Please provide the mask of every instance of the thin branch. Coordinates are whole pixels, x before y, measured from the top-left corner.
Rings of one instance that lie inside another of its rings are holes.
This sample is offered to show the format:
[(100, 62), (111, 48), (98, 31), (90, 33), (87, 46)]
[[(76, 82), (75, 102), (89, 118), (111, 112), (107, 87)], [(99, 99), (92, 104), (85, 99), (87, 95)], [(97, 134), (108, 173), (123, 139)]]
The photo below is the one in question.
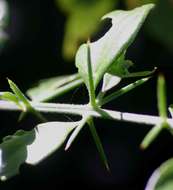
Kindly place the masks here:
[[(57, 113), (61, 114), (80, 115), (87, 115), (100, 118), (115, 120), (135, 123), (149, 125), (156, 125), (162, 122), (162, 118), (155, 116), (140, 114), (129, 113), (123, 112), (115, 111), (104, 109), (99, 108), (101, 109), (93, 110), (92, 106), (86, 105), (61, 104), (49, 103), (39, 103), (31, 102), (31, 105), (38, 111), (45, 113)], [(0, 110), (19, 111), (23, 111), (18, 107), (14, 104), (14, 103), (2, 100), (0, 100)], [(173, 119), (167, 118), (167, 121), (169, 125), (173, 128)]]

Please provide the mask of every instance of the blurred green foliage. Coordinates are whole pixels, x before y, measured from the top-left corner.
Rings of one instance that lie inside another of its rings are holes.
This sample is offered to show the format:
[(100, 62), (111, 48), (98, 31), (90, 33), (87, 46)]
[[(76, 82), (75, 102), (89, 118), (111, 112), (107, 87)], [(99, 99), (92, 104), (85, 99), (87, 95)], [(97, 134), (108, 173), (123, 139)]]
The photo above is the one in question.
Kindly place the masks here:
[(166, 47), (172, 50), (173, 50), (173, 1), (169, 0), (158, 0), (157, 6), (156, 6), (155, 10), (151, 13), (151, 17), (148, 19), (147, 30), (151, 37), (161, 43)]
[(126, 0), (125, 2), (128, 9), (132, 9), (132, 8), (140, 6), (146, 4), (151, 3), (155, 3), (159, 0)]
[(173, 1), (169, 0), (123, 0), (125, 1), (119, 0), (56, 0), (58, 7), (67, 15), (67, 20), (65, 26), (65, 32), (63, 46), (63, 57), (67, 60), (73, 59), (76, 52), (80, 44), (85, 41), (92, 35), (97, 32), (98, 24), (100, 19), (105, 13), (110, 11), (116, 8), (119, 9), (119, 3), (123, 3), (126, 9), (131, 9), (144, 4), (150, 3), (154, 3), (157, 5), (151, 16), (148, 20), (147, 24), (146, 31), (153, 39), (163, 44), (168, 48), (173, 49), (173, 21), (172, 23), (173, 17)]
[(95, 32), (98, 27), (100, 18), (106, 13), (114, 9), (115, 9), (118, 0), (56, 0), (58, 5), (61, 10), (65, 12), (68, 16), (68, 18), (65, 27), (65, 32), (63, 48), (63, 54), (66, 59), (71, 59), (73, 58), (75, 54), (77, 49), (81, 42), (85, 41)]

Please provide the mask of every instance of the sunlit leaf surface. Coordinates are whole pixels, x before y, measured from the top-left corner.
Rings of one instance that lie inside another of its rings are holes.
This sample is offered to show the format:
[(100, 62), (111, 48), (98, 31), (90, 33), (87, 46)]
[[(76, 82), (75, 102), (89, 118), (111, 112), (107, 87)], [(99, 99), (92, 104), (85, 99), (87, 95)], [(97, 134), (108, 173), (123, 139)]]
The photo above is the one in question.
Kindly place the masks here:
[[(131, 44), (140, 28), (146, 17), (149, 12), (154, 6), (153, 4), (148, 4), (130, 11), (114, 11), (104, 16), (103, 19), (107, 18), (111, 18), (112, 20), (112, 26), (109, 30), (102, 38), (95, 42), (91, 43), (90, 48), (91, 46), (91, 57), (92, 67), (94, 78), (94, 82), (95, 88), (105, 73), (111, 65), (125, 50)], [(79, 73), (83, 79), (87, 87), (89, 88), (89, 81), (87, 69), (87, 46), (88, 45), (85, 44), (81, 45), (77, 53), (76, 58), (76, 66), (78, 67)]]
[(36, 129), (34, 129), (30, 131), (25, 131), (21, 130), (17, 131), (14, 135), (5, 137), (0, 145), (0, 178), (1, 180), (5, 180), (19, 173), (19, 169), (21, 164), (23, 163), (36, 164), (44, 159), (60, 147), (65, 140), (68, 135), (73, 129), (75, 127), (78, 125), (78, 122), (47, 122), (49, 123), (39, 124)]
[(47, 100), (52, 97), (56, 95), (57, 96), (64, 93), (65, 89), (63, 87), (67, 84), (75, 80), (79, 80), (79, 78), (80, 78), (78, 74), (71, 74), (73, 75), (68, 75), (55, 77), (47, 79), (44, 79), (38, 82), (38, 84), (34, 87), (28, 90), (27, 93), (30, 98), (35, 101), (43, 101)]

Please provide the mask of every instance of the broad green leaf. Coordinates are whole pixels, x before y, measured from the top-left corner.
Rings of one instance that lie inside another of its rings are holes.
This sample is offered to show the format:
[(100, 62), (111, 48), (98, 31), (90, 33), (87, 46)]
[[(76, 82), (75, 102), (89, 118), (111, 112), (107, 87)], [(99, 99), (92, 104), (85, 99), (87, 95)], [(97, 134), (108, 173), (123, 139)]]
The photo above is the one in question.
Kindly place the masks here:
[(168, 160), (162, 164), (161, 165), (159, 168), (155, 170), (155, 171), (150, 178), (146, 187), (145, 190), (172, 190), (173, 188), (173, 159), (170, 159)]
[(33, 164), (35, 165), (36, 164), (41, 161), (47, 157), (61, 146), (66, 139), (68, 135), (78, 124), (78, 122), (49, 122), (47, 123), (39, 124), (35, 133), (35, 139), (33, 143), (27, 146), (27, 151), (28, 155), (27, 156), (26, 163)]
[(36, 131), (36, 129), (34, 129), (30, 131), (25, 131), (21, 130), (17, 131), (14, 135), (5, 137), (0, 145), (0, 178), (1, 180), (5, 180), (19, 173), (19, 169), (21, 164), (25, 163), (25, 162), (29, 164), (36, 164), (43, 160), (60, 147), (67, 137), (70, 132), (78, 125), (78, 122), (49, 122), (47, 123), (39, 124)]
[(118, 0), (65, 0), (56, 0), (59, 8), (60, 8), (65, 12), (67, 16), (67, 20), (65, 26), (65, 33), (63, 45), (63, 54), (66, 59), (70, 59), (74, 58), (76, 51), (79, 46), (80, 42), (85, 41), (89, 38), (88, 37), (95, 33), (98, 28), (99, 24), (99, 20), (103, 15), (112, 10), (116, 7)]
[(162, 124), (157, 124), (159, 125), (154, 126), (147, 134), (143, 140), (140, 146), (143, 150), (144, 149), (148, 148), (148, 147), (155, 139), (159, 134), (163, 128)]
[(19, 173), (19, 169), (20, 165), (24, 163), (27, 157), (27, 145), (33, 142), (35, 138), (35, 132), (34, 130), (30, 131), (26, 131), (20, 130), (15, 133), (15, 134), (11, 136), (7, 136), (7, 137), (3, 139), (3, 141), (0, 145), (0, 178), (1, 180), (5, 180)]
[[(111, 65), (128, 47), (133, 41), (138, 32), (146, 17), (149, 12), (154, 6), (153, 4), (148, 4), (130, 11), (114, 11), (104, 16), (103, 19), (109, 18), (112, 19), (112, 26), (104, 36), (95, 42), (91, 43), (91, 56), (92, 68), (94, 76), (94, 84), (96, 89), (99, 82), (108, 69)], [(87, 69), (87, 45), (83, 43), (80, 47), (76, 55), (76, 66), (78, 67), (79, 73), (83, 79), (87, 87), (89, 88), (89, 81)]]
[(173, 105), (170, 105), (169, 110), (171, 114), (171, 115), (173, 119)]
[(73, 75), (60, 76), (47, 79), (44, 79), (38, 82), (38, 85), (32, 88), (27, 91), (27, 94), (32, 100), (37, 101), (45, 101), (50, 99), (54, 97), (54, 96), (58, 97), (58, 96), (63, 94), (67, 91), (72, 89), (81, 84), (82, 82), (78, 74), (71, 74)]

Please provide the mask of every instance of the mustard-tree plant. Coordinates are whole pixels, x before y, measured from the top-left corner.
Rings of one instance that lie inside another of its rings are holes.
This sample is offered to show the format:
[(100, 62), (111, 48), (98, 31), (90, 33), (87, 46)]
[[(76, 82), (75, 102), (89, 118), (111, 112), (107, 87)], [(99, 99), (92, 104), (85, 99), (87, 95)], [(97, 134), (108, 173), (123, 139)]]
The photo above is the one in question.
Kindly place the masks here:
[[(95, 126), (93, 118), (97, 118), (126, 122), (131, 122), (153, 126), (140, 145), (143, 149), (147, 148), (150, 144), (163, 129), (167, 129), (172, 133), (173, 123), (173, 119), (167, 117), (167, 110), (165, 88), (165, 80), (161, 74), (158, 78), (158, 86), (157, 91), (159, 116), (146, 115), (109, 110), (102, 107), (106, 104), (111, 101), (141, 85), (150, 79), (155, 70), (149, 71), (130, 72), (129, 69), (133, 64), (130, 60), (126, 60), (126, 51), (135, 38), (138, 32), (150, 11), (154, 8), (154, 4), (147, 4), (129, 11), (116, 10), (105, 15), (102, 19), (111, 19), (112, 25), (110, 29), (98, 40), (94, 42), (89, 41), (81, 45), (76, 53), (75, 64), (78, 69), (78, 73), (70, 75), (56, 77), (49, 79), (41, 80), (37, 86), (28, 90), (27, 93), (29, 99), (24, 95), (14, 82), (9, 79), (7, 79), (12, 92), (1, 92), (0, 97), (0, 110), (21, 111), (20, 119), (24, 118), (25, 114), (30, 112), (40, 119), (41, 123), (33, 129), (29, 131), (21, 130), (16, 131), (13, 135), (5, 136), (0, 146), (0, 179), (5, 180), (17, 174), (22, 163), (26, 163), (34, 165), (38, 163), (47, 157), (60, 147), (66, 141), (65, 150), (69, 149), (75, 139), (83, 128), (88, 125), (97, 148), (102, 162), (107, 170), (111, 169)], [(57, 97), (81, 85), (85, 83), (88, 93), (89, 100), (87, 104), (78, 105), (74, 104), (52, 103), (48, 103), (52, 98)], [(166, 182), (170, 183), (168, 174), (173, 176), (173, 169), (168, 169), (169, 173), (164, 169), (165, 165), (170, 168), (173, 163), (172, 159), (157, 170), (157, 180), (152, 176), (146, 188), (147, 189), (157, 189), (161, 190), (165, 189), (159, 187)], [(81, 120), (69, 122), (56, 121), (52, 122), (45, 119), (46, 113), (77, 115), (81, 116)], [(123, 78), (133, 78), (138, 77), (138, 80), (111, 93), (109, 90), (116, 86)], [(169, 110), (173, 116), (173, 109), (170, 105)], [(149, 187), (152, 183), (153, 187)]]

